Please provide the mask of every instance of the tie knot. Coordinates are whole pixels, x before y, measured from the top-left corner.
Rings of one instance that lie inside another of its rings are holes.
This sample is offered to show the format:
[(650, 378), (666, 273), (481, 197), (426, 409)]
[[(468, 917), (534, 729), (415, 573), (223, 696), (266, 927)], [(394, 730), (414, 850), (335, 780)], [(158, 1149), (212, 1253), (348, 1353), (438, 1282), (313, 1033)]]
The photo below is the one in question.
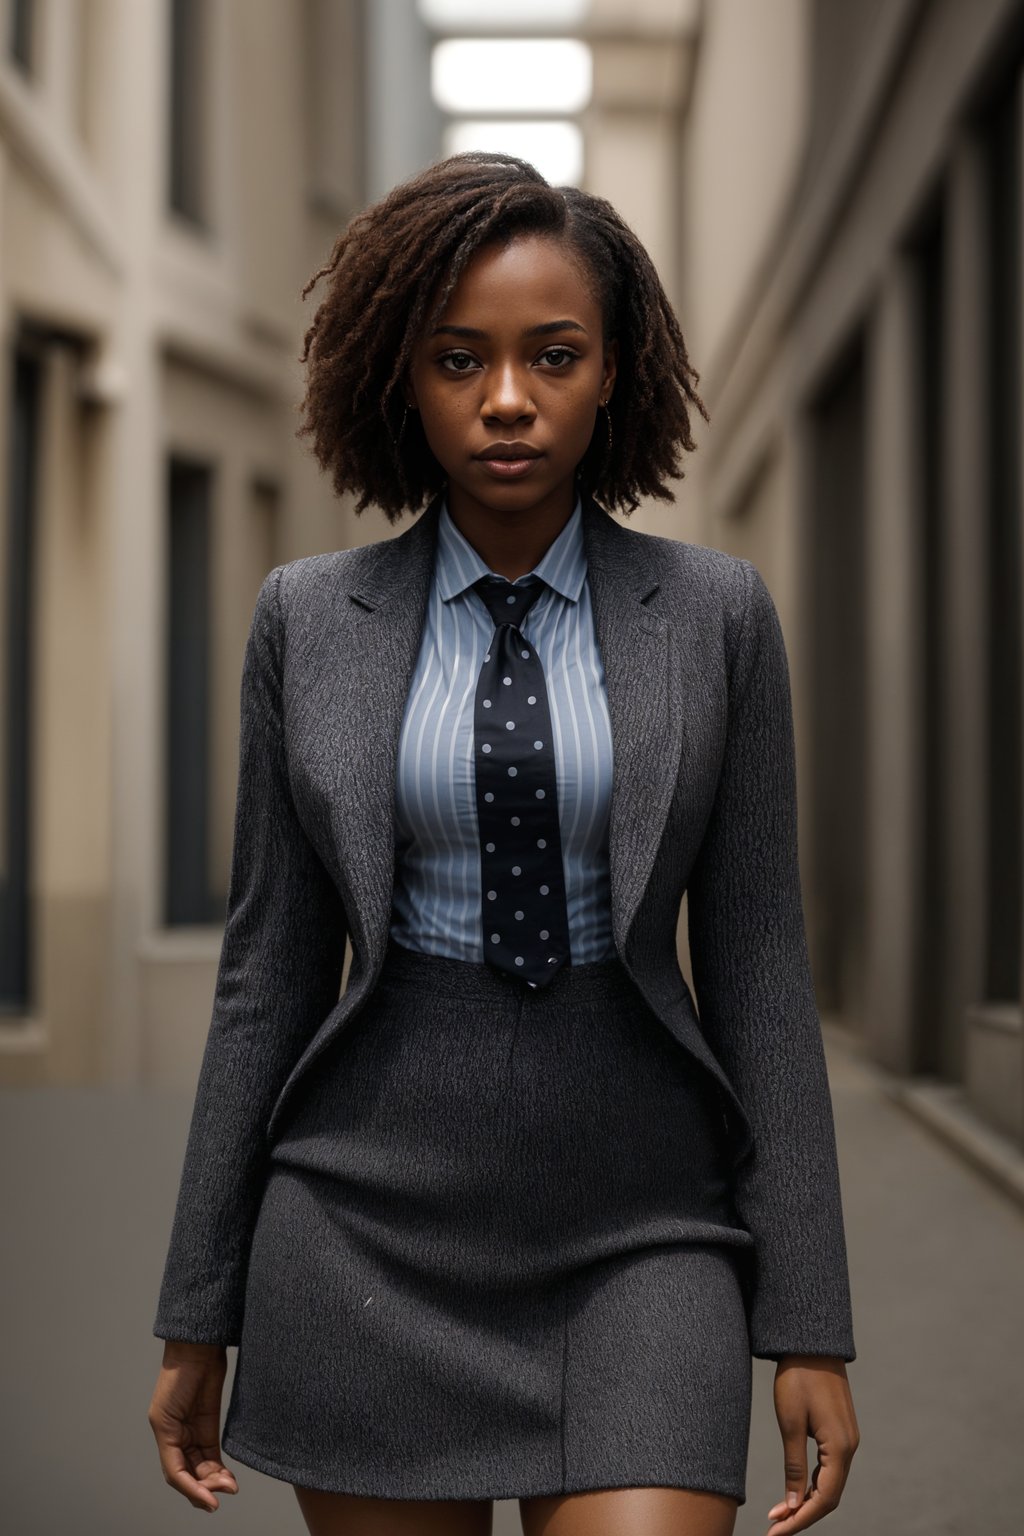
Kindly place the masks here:
[(491, 573), (479, 579), (474, 585), (488, 609), (496, 626), (505, 623), (519, 626), (530, 608), (540, 595), (545, 585), (541, 577), (533, 576), (516, 586), (504, 578)]

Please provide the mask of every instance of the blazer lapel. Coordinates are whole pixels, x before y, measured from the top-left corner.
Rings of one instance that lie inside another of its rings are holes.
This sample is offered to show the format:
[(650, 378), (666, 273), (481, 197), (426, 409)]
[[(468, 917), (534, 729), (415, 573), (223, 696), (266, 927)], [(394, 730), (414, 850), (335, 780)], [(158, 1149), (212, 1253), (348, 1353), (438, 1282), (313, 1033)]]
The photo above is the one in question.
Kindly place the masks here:
[(620, 957), (624, 959), (629, 931), (650, 876), (674, 793), (685, 731), (685, 694), (681, 669), (675, 665), (670, 626), (663, 616), (645, 605), (661, 586), (655, 543), (620, 525), (592, 500), (584, 503), (584, 530), (594, 623), (604, 668), (613, 746), (613, 776), (609, 837), (613, 937)]
[(384, 954), (390, 923), (396, 838), (395, 787), (399, 739), (407, 696), (418, 652), (431, 584), (441, 498), (436, 498), (412, 526), (397, 537), (372, 545), (373, 555), (341, 600), (345, 606), (332, 648), (331, 665), (335, 679), (344, 678), (328, 700), (336, 712), (329, 735), (337, 745), (336, 776), (331, 784), (329, 812), (353, 939), (374, 975)]

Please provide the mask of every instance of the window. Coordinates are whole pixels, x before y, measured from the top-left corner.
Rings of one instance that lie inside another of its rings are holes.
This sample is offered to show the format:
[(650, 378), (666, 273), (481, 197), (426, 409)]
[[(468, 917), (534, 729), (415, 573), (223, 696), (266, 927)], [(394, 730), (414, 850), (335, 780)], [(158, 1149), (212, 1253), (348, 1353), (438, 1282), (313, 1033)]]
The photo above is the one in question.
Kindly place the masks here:
[(440, 31), (490, 26), (499, 28), (524, 27), (534, 29), (563, 28), (579, 24), (588, 12), (591, 0), (487, 0), (484, 6), (478, 0), (420, 0), (419, 9), (422, 20), (429, 26)]
[(175, 211), (197, 224), (205, 223), (205, 188), (203, 182), (203, 149), (205, 138), (205, 98), (204, 41), (202, 29), (202, 0), (171, 0), (170, 10), (169, 153), (169, 203)]
[(463, 38), (438, 41), (432, 52), (432, 90), (437, 104), (449, 112), (578, 112), (588, 103), (591, 91), (591, 59), (589, 47), (575, 39), (495, 39)]
[(1022, 558), (1021, 503), (1021, 260), (1021, 125), (1024, 120), (1024, 94), (1017, 74), (993, 103), (981, 129), (987, 193), (987, 247), (989, 310), (987, 327), (987, 461), (990, 467), (987, 519), (988, 796), (988, 899), (986, 997), (998, 1001), (1014, 1001), (1020, 998), (1022, 893), (1022, 762), (1021, 659), (1022, 631), (1021, 562)]
[(509, 5), (498, 3), (483, 10), (449, 0), (421, 0), (420, 17), (439, 34), (459, 26), (479, 30), (504, 26), (520, 35), (437, 36), (431, 55), (432, 98), (445, 115), (442, 144), (446, 155), (476, 149), (509, 153), (530, 161), (553, 185), (579, 184), (583, 174), (583, 136), (577, 116), (589, 105), (592, 88), (592, 57), (590, 47), (580, 39), (565, 36), (521, 35), (524, 26), (548, 33), (553, 25), (567, 26), (582, 19), (586, 4)]
[(946, 188), (941, 180), (908, 245), (915, 279), (914, 353), (918, 407), (916, 454), (920, 488), (918, 521), (915, 537), (921, 560), (920, 711), (922, 735), (922, 758), (917, 797), (919, 855), (915, 945), (912, 1065), (917, 1071), (941, 1072), (941, 1032), (934, 1023), (942, 1015), (945, 975), (943, 959), (951, 938), (947, 931), (949, 900), (945, 887), (946, 847), (943, 824), (947, 793), (943, 744), (949, 730), (947, 691), (944, 685), (944, 574), (949, 558), (943, 502), (943, 398), (947, 366), (947, 233), (945, 215)]
[(808, 598), (811, 636), (813, 877), (813, 958), (819, 1005), (852, 1021), (861, 1017), (864, 964), (866, 765), (868, 759), (865, 664), (867, 615), (865, 521), (866, 412), (864, 332), (859, 328), (847, 341), (812, 399), (809, 415), (813, 514), (808, 533)]
[(526, 160), (538, 168), (550, 183), (560, 186), (578, 184), (583, 170), (582, 135), (578, 125), (553, 119), (526, 121), (469, 118), (453, 122), (446, 127), (444, 137), (445, 154), (452, 154), (478, 149), (484, 149), (507, 153)]
[(35, 8), (31, 0), (10, 0), (9, 35), (9, 53), (12, 60), (19, 65), (26, 74), (33, 74), (33, 63), (32, 59), (35, 15)]
[(210, 568), (213, 473), (211, 466), (174, 456), (170, 459), (168, 489), (169, 527), (166, 658), (165, 922), (171, 925), (215, 923), (224, 917), (223, 898), (211, 889), (209, 848), (210, 754), (209, 712), (210, 666)]
[(29, 867), (30, 785), (31, 613), (32, 528), (35, 524), (40, 392), (43, 361), (34, 351), (18, 349), (14, 355), (8, 430), (7, 513), (3, 566), (5, 574), (0, 600), (3, 707), (0, 813), (0, 1011), (22, 1015), (29, 1008)]

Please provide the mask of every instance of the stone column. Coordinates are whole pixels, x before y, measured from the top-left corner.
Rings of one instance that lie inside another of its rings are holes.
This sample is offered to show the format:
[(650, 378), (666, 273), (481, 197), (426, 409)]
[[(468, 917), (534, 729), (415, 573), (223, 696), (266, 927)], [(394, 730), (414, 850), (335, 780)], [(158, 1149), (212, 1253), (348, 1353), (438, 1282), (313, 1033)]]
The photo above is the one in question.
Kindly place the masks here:
[(365, 8), (366, 46), (366, 155), (367, 201), (373, 201), (385, 195), (391, 188), (441, 155), (442, 115), (433, 103), (430, 90), (431, 35), (419, 17), (414, 0), (376, 0)]
[(963, 134), (954, 145), (950, 160), (946, 208), (946, 273), (942, 445), (940, 479), (945, 567), (941, 574), (942, 650), (940, 666), (946, 700), (941, 760), (945, 854), (941, 861), (944, 902), (944, 975), (937, 990), (945, 1005), (935, 1022), (941, 1075), (954, 1079), (964, 1077), (964, 1009), (983, 998), (986, 939), (987, 782), (986, 553), (987, 490), (985, 414), (987, 277), (984, 242), (985, 220), (983, 169), (975, 140)]
[[(593, 0), (583, 35), (593, 49), (593, 87), (591, 103), (580, 119), (584, 137), (584, 183), (586, 190), (608, 199), (633, 229), (650, 254), (677, 314), (682, 309), (682, 124), (690, 87), (699, 17), (691, 0)], [(633, 525), (651, 533), (679, 536), (679, 507), (654, 502), (641, 506), (633, 516)], [(693, 423), (698, 437), (702, 422)]]
[(641, 239), (651, 255), (672, 302), (678, 307), (681, 115), (689, 79), (691, 50), (690, 36), (666, 32), (631, 37), (624, 27), (587, 35), (593, 53), (593, 96), (582, 118), (586, 190), (609, 199)]
[(916, 876), (921, 862), (919, 800), (922, 777), (922, 567), (920, 553), (921, 462), (917, 452), (919, 399), (915, 374), (914, 275), (905, 256), (893, 254), (885, 272), (869, 332), (867, 353), (866, 580), (869, 620), (866, 626), (866, 715), (869, 722), (866, 765), (867, 827), (865, 998), (863, 1032), (872, 1056), (900, 1074), (914, 1070)]

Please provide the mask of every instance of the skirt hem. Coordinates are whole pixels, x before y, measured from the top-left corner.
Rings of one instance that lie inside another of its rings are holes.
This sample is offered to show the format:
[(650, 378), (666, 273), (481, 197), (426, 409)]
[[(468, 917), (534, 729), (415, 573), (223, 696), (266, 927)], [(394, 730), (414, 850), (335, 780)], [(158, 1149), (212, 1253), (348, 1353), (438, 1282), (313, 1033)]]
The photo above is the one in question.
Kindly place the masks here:
[(720, 1494), (735, 1500), (741, 1507), (746, 1501), (745, 1488), (714, 1483), (680, 1474), (669, 1479), (659, 1472), (639, 1470), (628, 1478), (620, 1477), (577, 1485), (573, 1479), (561, 1480), (560, 1486), (552, 1486), (550, 1479), (539, 1479), (536, 1486), (524, 1486), (520, 1479), (513, 1488), (506, 1485), (495, 1488), (492, 1479), (484, 1478), (476, 1487), (469, 1478), (443, 1492), (424, 1492), (414, 1487), (383, 1489), (379, 1484), (358, 1486), (350, 1482), (343, 1486), (319, 1470), (286, 1466), (247, 1446), (232, 1433), (223, 1433), (222, 1448), (232, 1459), (274, 1478), (319, 1491), (375, 1498), (400, 1500), (417, 1499), (430, 1502), (483, 1499), (502, 1500), (543, 1496), (556, 1497), (608, 1489), (650, 1487), (672, 1487), (690, 1491)]

